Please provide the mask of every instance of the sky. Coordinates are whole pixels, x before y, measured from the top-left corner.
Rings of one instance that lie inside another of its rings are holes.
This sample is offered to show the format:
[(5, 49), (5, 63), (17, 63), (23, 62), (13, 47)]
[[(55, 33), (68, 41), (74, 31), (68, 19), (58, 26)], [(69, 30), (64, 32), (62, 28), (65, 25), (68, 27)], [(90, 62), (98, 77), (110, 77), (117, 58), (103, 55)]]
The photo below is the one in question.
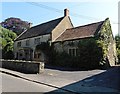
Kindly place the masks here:
[(108, 16), (109, 18), (111, 23), (113, 34), (116, 35), (118, 34), (118, 1), (120, 0), (104, 0), (100, 2), (100, 0), (95, 2), (95, 0), (82, 0), (76, 1), (78, 0), (71, 0), (73, 1), (67, 0), (65, 3), (65, 0), (61, 0), (58, 2), (54, 0), (53, 1), (49, 0), (49, 3), (48, 0), (45, 2), (44, 2), (40, 0), (30, 0), (32, 1), (24, 0), (18, 0), (20, 1), (14, 0), (2, 0), (0, 3), (1, 7), (0, 8), (2, 11), (2, 12), (0, 16), (0, 22), (1, 22), (10, 17), (14, 17), (19, 18), (25, 21), (27, 21), (33, 23), (33, 26), (40, 24), (47, 21), (53, 20), (57, 18), (62, 17), (64, 14), (64, 10), (65, 8), (69, 9), (70, 13), (70, 17), (74, 26), (74, 27), (83, 25), (88, 24), (105, 20)]

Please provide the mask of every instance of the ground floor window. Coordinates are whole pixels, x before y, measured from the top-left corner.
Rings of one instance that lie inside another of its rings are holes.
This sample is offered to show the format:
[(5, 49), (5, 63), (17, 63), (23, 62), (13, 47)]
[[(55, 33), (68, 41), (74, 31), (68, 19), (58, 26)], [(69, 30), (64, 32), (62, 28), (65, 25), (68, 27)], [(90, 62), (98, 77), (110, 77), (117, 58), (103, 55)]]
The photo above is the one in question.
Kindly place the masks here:
[(34, 54), (34, 58), (37, 58), (37, 54), (35, 52)]
[(68, 50), (68, 54), (71, 56), (78, 56), (79, 52), (78, 48), (71, 48)]
[(35, 53), (34, 56), (34, 58), (40, 58), (41, 54), (42, 53)]

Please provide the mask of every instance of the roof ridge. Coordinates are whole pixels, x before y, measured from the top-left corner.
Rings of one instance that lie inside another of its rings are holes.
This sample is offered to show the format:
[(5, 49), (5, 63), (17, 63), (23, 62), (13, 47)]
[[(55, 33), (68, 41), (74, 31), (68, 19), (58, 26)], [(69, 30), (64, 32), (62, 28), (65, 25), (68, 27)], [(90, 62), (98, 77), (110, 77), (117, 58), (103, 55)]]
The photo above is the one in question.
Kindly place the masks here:
[(56, 20), (61, 19), (65, 18), (64, 17), (61, 17), (51, 20), (44, 22), (40, 24), (36, 25), (32, 27), (31, 28), (31, 29), (38, 26), (43, 25), (47, 23), (49, 23)]
[[(95, 33), (98, 32), (101, 27), (101, 26), (105, 21), (106, 20), (102, 21), (101, 21), (88, 24), (76, 27), (66, 29), (66, 32), (64, 32), (61, 34), (62, 35), (58, 37), (55, 41), (62, 41), (75, 39), (82, 38), (91, 37), (95, 36)], [(79, 31), (80, 29), (80, 32), (73, 32), (75, 31)]]
[(71, 28), (65, 29), (67, 30), (74, 29), (87, 26), (99, 23), (103, 22), (105, 21), (98, 21), (100, 22), (95, 22), (84, 25), (79, 26)]

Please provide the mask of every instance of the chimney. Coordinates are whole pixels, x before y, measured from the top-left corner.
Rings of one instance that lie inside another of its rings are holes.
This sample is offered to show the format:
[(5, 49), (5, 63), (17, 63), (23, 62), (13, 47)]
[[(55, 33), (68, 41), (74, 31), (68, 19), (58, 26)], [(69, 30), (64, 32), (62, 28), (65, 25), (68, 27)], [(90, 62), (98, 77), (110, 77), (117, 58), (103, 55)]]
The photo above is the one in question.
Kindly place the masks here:
[(33, 23), (29, 23), (29, 27), (31, 28)]
[(69, 16), (69, 11), (66, 7), (66, 9), (64, 9), (64, 17), (67, 16)]

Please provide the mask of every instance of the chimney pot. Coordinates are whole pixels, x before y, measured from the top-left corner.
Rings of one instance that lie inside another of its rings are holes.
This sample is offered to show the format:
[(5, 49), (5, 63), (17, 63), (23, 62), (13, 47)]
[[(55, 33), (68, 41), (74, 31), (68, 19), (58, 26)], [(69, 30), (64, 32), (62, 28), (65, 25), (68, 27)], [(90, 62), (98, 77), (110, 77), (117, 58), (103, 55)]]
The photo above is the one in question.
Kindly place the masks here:
[(69, 16), (69, 11), (66, 7), (66, 9), (64, 9), (64, 16)]

